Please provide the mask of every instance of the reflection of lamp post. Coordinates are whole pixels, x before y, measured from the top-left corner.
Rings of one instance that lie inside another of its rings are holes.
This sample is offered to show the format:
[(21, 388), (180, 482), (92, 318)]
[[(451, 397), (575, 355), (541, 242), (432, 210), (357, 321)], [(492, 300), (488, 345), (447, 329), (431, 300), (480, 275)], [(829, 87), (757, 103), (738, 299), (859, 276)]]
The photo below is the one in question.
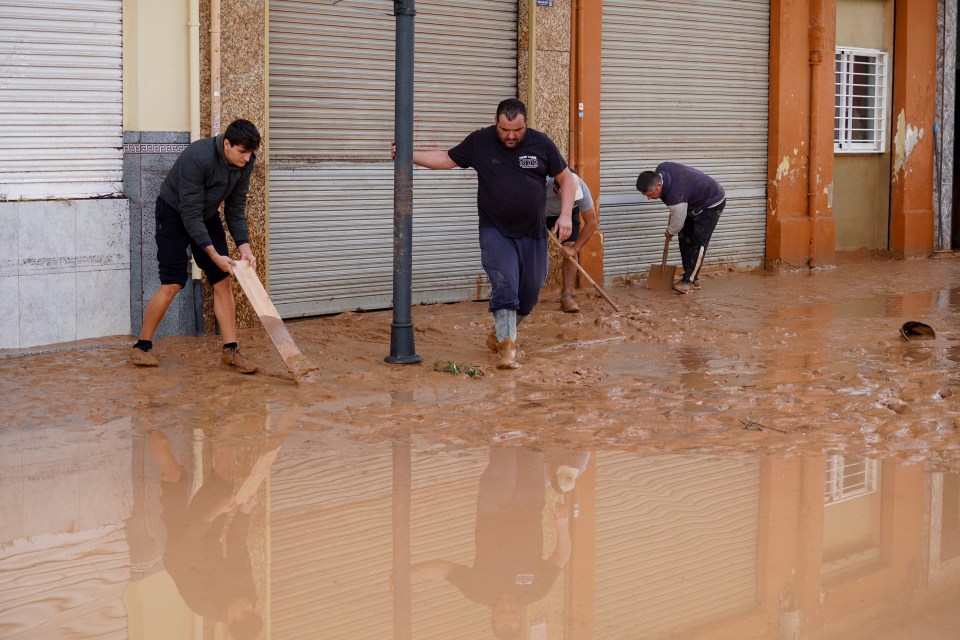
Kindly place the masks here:
[(391, 339), (390, 354), (384, 359), (390, 363), (411, 364), (420, 362), (421, 358), (415, 352), (411, 306), (412, 270), (412, 226), (413, 134), (414, 84), (413, 80), (414, 46), (414, 0), (394, 0), (394, 13), (396, 17), (395, 88), (395, 134), (396, 150), (394, 170), (393, 321), (391, 327)]
[(393, 596), (394, 640), (409, 640), (412, 636), (411, 546), (410, 527), (411, 493), (411, 448), (408, 440), (398, 435), (392, 444), (393, 460), (392, 513), (393, 548)]

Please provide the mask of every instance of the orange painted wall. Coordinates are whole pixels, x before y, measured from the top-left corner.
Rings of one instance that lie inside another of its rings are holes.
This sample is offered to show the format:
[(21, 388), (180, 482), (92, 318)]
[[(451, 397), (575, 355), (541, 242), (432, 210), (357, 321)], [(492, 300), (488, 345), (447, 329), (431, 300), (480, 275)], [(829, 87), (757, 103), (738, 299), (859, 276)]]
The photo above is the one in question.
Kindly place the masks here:
[(921, 0), (897, 0), (895, 7), (895, 39), (893, 59), (893, 157), (891, 199), (890, 249), (895, 257), (927, 254), (933, 250), (934, 237), (933, 186), (933, 125), (935, 116), (937, 3)]
[[(835, 252), (834, 224), (830, 196), (833, 179), (833, 104), (834, 84), (833, 53), (835, 46), (835, 0), (811, 0), (807, 2), (771, 0), (770, 90), (770, 126), (768, 148), (767, 249), (766, 264), (768, 268), (798, 267), (833, 261)], [(811, 166), (814, 172), (812, 203), (808, 200), (809, 178)], [(819, 49), (819, 64), (810, 65), (812, 47)], [(816, 103), (811, 102), (812, 79), (816, 84)], [(811, 24), (819, 27), (815, 37), (811, 37)], [(811, 111), (816, 113), (811, 124)]]
[[(602, 3), (588, 0), (574, 0), (576, 39), (577, 37), (575, 60), (573, 65), (577, 98), (584, 106), (583, 116), (574, 127), (577, 171), (586, 182), (596, 203), (600, 224), (600, 231), (580, 250), (579, 261), (584, 268), (597, 283), (603, 283), (603, 214), (600, 202), (600, 102), (601, 76), (602, 14)], [(570, 108), (578, 107), (575, 102)]]

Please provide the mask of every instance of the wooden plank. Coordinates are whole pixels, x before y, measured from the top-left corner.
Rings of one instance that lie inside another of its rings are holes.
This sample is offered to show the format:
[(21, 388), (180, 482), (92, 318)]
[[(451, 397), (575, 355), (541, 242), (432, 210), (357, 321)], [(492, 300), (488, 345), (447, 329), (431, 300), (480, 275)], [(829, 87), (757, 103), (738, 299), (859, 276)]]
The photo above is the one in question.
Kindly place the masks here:
[(276, 348), (291, 374), (298, 383), (315, 382), (318, 368), (310, 363), (294, 342), (253, 268), (244, 260), (238, 260), (234, 266), (233, 275), (243, 290)]

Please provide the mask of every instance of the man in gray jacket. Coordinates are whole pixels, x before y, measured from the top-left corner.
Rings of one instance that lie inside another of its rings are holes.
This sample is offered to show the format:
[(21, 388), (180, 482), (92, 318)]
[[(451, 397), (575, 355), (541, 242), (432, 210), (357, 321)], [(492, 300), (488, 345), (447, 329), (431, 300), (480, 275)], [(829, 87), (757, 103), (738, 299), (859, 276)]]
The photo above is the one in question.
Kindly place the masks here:
[(214, 310), (223, 341), (222, 363), (242, 373), (254, 373), (258, 369), (238, 350), (234, 299), (230, 279), (235, 262), (229, 257), (225, 230), (219, 214), (220, 203), (224, 204), (224, 218), (240, 255), (254, 269), (257, 262), (250, 248), (245, 213), (247, 191), (261, 137), (255, 126), (247, 120), (238, 119), (231, 123), (223, 134), (195, 141), (179, 156), (162, 185), (156, 203), (156, 235), (160, 285), (145, 308), (140, 338), (133, 348), (128, 362), (140, 367), (156, 367), (159, 361), (152, 353), (152, 337), (177, 293), (186, 285), (188, 276), (188, 247), (213, 288)]

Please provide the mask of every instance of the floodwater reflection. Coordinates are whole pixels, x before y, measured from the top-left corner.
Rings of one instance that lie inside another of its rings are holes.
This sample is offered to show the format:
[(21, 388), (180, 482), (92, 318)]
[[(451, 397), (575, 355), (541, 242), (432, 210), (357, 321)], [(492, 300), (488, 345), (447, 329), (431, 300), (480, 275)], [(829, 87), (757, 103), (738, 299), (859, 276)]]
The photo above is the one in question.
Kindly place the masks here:
[(577, 640), (655, 638), (960, 638), (960, 474), (896, 460), (803, 453), (790, 457), (582, 451), (556, 444), (456, 448), (406, 436), (364, 443), (301, 429), (286, 413), (264, 412), (198, 427), (117, 420), (93, 429), (0, 430), (0, 638), (208, 639), (561, 638)]

